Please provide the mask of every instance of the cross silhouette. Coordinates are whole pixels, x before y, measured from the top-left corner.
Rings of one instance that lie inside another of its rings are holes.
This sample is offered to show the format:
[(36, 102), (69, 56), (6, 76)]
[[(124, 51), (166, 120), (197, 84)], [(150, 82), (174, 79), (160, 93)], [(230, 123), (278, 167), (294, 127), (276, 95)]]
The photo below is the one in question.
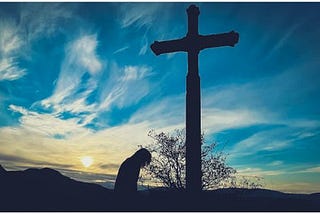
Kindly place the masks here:
[(200, 78), (198, 72), (198, 55), (201, 50), (208, 48), (227, 46), (233, 46), (238, 42), (239, 34), (233, 31), (227, 33), (207, 35), (200, 35), (198, 32), (198, 17), (200, 13), (199, 8), (192, 4), (187, 10), (188, 18), (188, 31), (186, 36), (180, 39), (159, 42), (155, 41), (151, 46), (152, 51), (157, 55), (166, 53), (179, 52), (188, 52), (188, 68), (186, 90), (186, 187), (187, 191), (193, 193), (200, 192), (202, 188), (201, 154), (201, 110), (200, 87)]

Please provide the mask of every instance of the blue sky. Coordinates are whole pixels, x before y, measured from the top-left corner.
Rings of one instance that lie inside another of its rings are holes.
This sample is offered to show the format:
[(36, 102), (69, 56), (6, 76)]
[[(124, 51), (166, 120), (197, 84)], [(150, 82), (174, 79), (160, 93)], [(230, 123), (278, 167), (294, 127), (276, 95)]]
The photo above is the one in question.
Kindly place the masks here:
[[(138, 145), (146, 145), (152, 141), (147, 135), (150, 129), (168, 132), (184, 127), (185, 113), (185, 79), (187, 68), (187, 57), (185, 53), (166, 54), (156, 57), (149, 47), (154, 41), (180, 38), (185, 36), (187, 28), (186, 9), (191, 3), (0, 3), (0, 160), (2, 165), (8, 169), (49, 166), (70, 174), (76, 178), (99, 182), (108, 179), (112, 180), (120, 163), (137, 149)], [(199, 32), (204, 35), (234, 30), (240, 33), (240, 41), (234, 48), (228, 47), (208, 49), (199, 53), (199, 67), (202, 91), (202, 126), (208, 140), (218, 141), (218, 148), (228, 153), (228, 163), (244, 175), (256, 175), (264, 177), (265, 187), (290, 192), (320, 192), (320, 161), (318, 155), (320, 151), (320, 112), (318, 95), (320, 91), (320, 54), (319, 3), (195, 3), (200, 7)], [(85, 169), (80, 160), (83, 156), (92, 156), (93, 164)]]

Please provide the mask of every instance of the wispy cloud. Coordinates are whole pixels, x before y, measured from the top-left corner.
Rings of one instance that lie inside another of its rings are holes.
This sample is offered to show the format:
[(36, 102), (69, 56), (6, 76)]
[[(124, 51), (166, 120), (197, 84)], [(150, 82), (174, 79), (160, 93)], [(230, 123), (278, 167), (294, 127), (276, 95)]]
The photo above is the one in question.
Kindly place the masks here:
[(284, 192), (291, 193), (300, 193), (298, 194), (304, 193), (308, 194), (312, 193), (316, 193), (319, 192), (320, 187), (319, 183), (303, 182), (274, 182), (270, 184), (269, 183), (268, 188)]
[(71, 168), (74, 166), (70, 164), (55, 164), (55, 163), (38, 160), (35, 160), (25, 157), (18, 156), (14, 155), (10, 155), (1, 153), (0, 155), (0, 159), (1, 163), (6, 165), (6, 166), (10, 168), (13, 162), (16, 166), (23, 165), (24, 165), (27, 167), (35, 167), (33, 166), (42, 167), (46, 167), (61, 168), (68, 169), (66, 168)]
[(296, 31), (306, 22), (310, 19), (306, 17), (305, 18), (298, 22), (292, 25), (289, 25), (285, 28), (284, 28), (282, 32), (284, 32), (284, 33), (280, 38), (274, 45), (264, 59), (266, 61), (270, 59), (276, 52), (285, 45), (288, 44), (290, 37), (292, 37), (295, 32)]
[[(40, 103), (40, 105), (48, 110), (53, 110), (53, 113), (59, 116), (66, 112), (71, 113), (73, 117), (81, 119), (81, 124), (86, 125), (92, 122), (101, 113), (110, 111), (112, 107), (117, 107), (121, 108), (136, 104), (138, 102), (149, 93), (150, 87), (150, 82), (148, 78), (152, 73), (152, 68), (145, 65), (125, 65), (120, 67), (116, 62), (103, 62), (96, 53), (98, 42), (97, 34), (81, 36), (68, 44), (66, 48), (66, 53), (65, 58), (62, 64), (61, 69), (53, 94), (49, 97), (33, 105), (36, 106)], [(95, 99), (89, 102), (89, 97), (94, 93)]]
[(26, 69), (20, 68), (19, 64), (15, 57), (18, 53), (19, 49), (22, 47), (23, 43), (22, 39), (18, 31), (18, 26), (11, 20), (0, 20), (0, 81), (7, 80), (11, 81), (18, 79), (22, 77), (26, 74)]
[(60, 22), (68, 19), (72, 17), (73, 12), (71, 7), (65, 7), (67, 6), (60, 3), (22, 3), (20, 11), (20, 21), (19, 25), (22, 30), (24, 27), (24, 36), (27, 41), (31, 41), (37, 39), (41, 37), (45, 37), (50, 36), (56, 32), (60, 30), (59, 27)]
[[(158, 38), (163, 36), (163, 35), (166, 30), (168, 23), (169, 18), (172, 14), (170, 12), (172, 8), (172, 4), (168, 3), (169, 4), (157, 3), (148, 3), (126, 3), (121, 5), (119, 12), (120, 20), (120, 24), (122, 28), (129, 29), (134, 28), (140, 30), (143, 38), (139, 40), (140, 47), (139, 50), (138, 55), (146, 55), (149, 45), (156, 34)], [(169, 32), (173, 32), (171, 29)]]
[(110, 74), (109, 78), (105, 84), (105, 87), (102, 87), (103, 89), (100, 95), (100, 103), (98, 107), (100, 111), (108, 111), (112, 106), (116, 106), (120, 108), (135, 104), (148, 94), (150, 87), (150, 83), (146, 78), (151, 75), (152, 69), (151, 67), (144, 65), (135, 66), (129, 65), (123, 67), (119, 67), (116, 63), (113, 63), (110, 68)]
[(114, 51), (113, 54), (117, 54), (122, 52), (128, 49), (129, 47), (130, 46), (126, 46), (121, 48), (120, 48)]
[(268, 121), (264, 116), (264, 115), (259, 112), (252, 109), (244, 109), (238, 108), (226, 110), (217, 108), (205, 108), (202, 110), (203, 120), (203, 129), (207, 132), (211, 134), (226, 129), (233, 128), (237, 128), (251, 125), (267, 123)]
[(267, 165), (271, 166), (279, 166), (283, 164), (283, 161), (276, 160), (278, 161), (273, 161)]
[(23, 42), (19, 36), (18, 34), (19, 32), (18, 28), (15, 22), (14, 21), (9, 19), (10, 20), (1, 20), (0, 23), (0, 45), (1, 55), (7, 55), (17, 51), (21, 46)]
[(19, 79), (25, 75), (26, 73), (26, 69), (22, 68), (20, 68), (18, 62), (13, 59), (15, 58), (11, 57), (6, 57), (8, 58), (2, 58), (0, 61), (0, 81), (7, 80), (12, 81), (18, 79)]
[[(97, 88), (97, 77), (103, 68), (103, 63), (96, 54), (96, 50), (98, 43), (96, 34), (91, 35), (84, 35), (67, 44), (65, 51), (65, 58), (62, 64), (60, 73), (53, 94), (49, 97), (41, 101), (40, 104), (47, 109), (53, 109), (55, 114), (59, 115), (65, 112), (70, 112), (74, 114), (90, 112), (95, 108), (95, 104), (88, 104), (87, 99), (90, 94)], [(93, 115), (83, 114), (81, 117), (84, 123), (88, 123), (93, 119)], [(87, 78), (84, 76), (88, 74)]]
[(149, 46), (149, 43), (147, 38), (145, 34), (141, 42), (142, 44), (142, 46), (139, 52), (139, 55), (143, 55), (146, 54), (147, 50)]
[(155, 19), (157, 19), (159, 14), (164, 11), (164, 8), (168, 6), (167, 5), (159, 3), (126, 3), (128, 4), (123, 4), (120, 9), (121, 15), (121, 26), (124, 28), (131, 26), (135, 26), (139, 28), (144, 27), (148, 27), (153, 23)]
[[(299, 100), (301, 100), (313, 102), (314, 98), (312, 94), (317, 92), (316, 86), (318, 79), (315, 75), (317, 62), (303, 63), (299, 66), (291, 67), (284, 71), (276, 75), (251, 81), (247, 83), (234, 83), (231, 85), (222, 85), (204, 89), (203, 98), (203, 115), (208, 115), (209, 122), (220, 121), (225, 124), (230, 124), (224, 127), (238, 127), (242, 125), (263, 124), (276, 124), (282, 126), (257, 133), (242, 141), (237, 143), (230, 152), (236, 155), (252, 153), (251, 154), (261, 151), (275, 151), (290, 147), (296, 141), (316, 135), (320, 126), (319, 120), (313, 117), (303, 116), (296, 114), (288, 118), (288, 111), (306, 111)], [(206, 117), (203, 117), (203, 124), (205, 128), (205, 123)], [(217, 113), (223, 108), (223, 114)], [(302, 81), (306, 87), (301, 88)], [(215, 105), (216, 110), (211, 109)], [(207, 109), (212, 110), (206, 113)], [(222, 118), (217, 118), (220, 114)]]
[(98, 43), (96, 34), (92, 34), (94, 35), (86, 35), (81, 37), (70, 44), (67, 48), (66, 52), (67, 58), (64, 64), (62, 69), (64, 70), (68, 70), (72, 66), (80, 66), (87, 70), (90, 74), (96, 74), (96, 73), (101, 71), (102, 65), (101, 61), (98, 58), (97, 53), (96, 55), (96, 50)]
[(18, 12), (19, 16), (19, 22), (9, 18), (5, 19), (0, 19), (0, 81), (5, 81), (3, 80), (11, 81), (19, 79), (27, 74), (27, 70), (19, 66), (18, 58), (23, 57), (27, 58), (29, 57), (27, 53), (32, 47), (32, 42), (33, 42), (42, 37), (48, 37), (58, 31), (60, 21), (71, 17), (72, 12), (59, 4), (33, 3), (22, 4), (22, 5)]
[(286, 133), (288, 130), (288, 128), (282, 129), (284, 128), (276, 128), (278, 129), (269, 130), (260, 132), (253, 135), (246, 139), (241, 141), (235, 145), (229, 153), (232, 155), (239, 157), (241, 155), (255, 154), (256, 153), (260, 151), (275, 151), (280, 150), (287, 147), (291, 145), (291, 142), (295, 141), (292, 139), (286, 139), (287, 137)]
[(306, 169), (298, 172), (303, 173), (320, 173), (320, 166), (317, 166), (315, 167), (308, 168)]
[(80, 137), (90, 133), (90, 131), (82, 127), (79, 123), (79, 119), (74, 118), (66, 119), (60, 119), (52, 114), (47, 114), (43, 113), (43, 114), (28, 110), (20, 106), (10, 105), (9, 108), (14, 112), (22, 114), (19, 120), (20, 122), (20, 126), (24, 128), (33, 132), (36, 132), (40, 134), (45, 136), (54, 138), (56, 136), (62, 136), (65, 138), (76, 137)]
[(273, 176), (278, 175), (285, 174), (288, 172), (281, 170), (264, 170), (260, 168), (252, 168), (248, 167), (248, 168), (237, 169), (237, 173), (238, 171), (239, 175), (252, 176), (264, 177), (265, 176)]
[[(266, 118), (281, 119), (283, 112), (286, 112), (293, 108), (297, 109), (301, 108), (300, 100), (310, 101), (314, 100), (313, 93), (317, 93), (318, 89), (317, 86), (320, 81), (319, 75), (315, 75), (320, 62), (310, 59), (310, 61), (300, 63), (297, 65), (290, 66), (283, 71), (271, 76), (259, 78), (249, 82), (215, 86), (203, 90), (203, 95), (208, 98), (203, 99), (203, 106), (215, 106), (226, 109), (235, 108), (244, 108), (255, 109), (262, 113), (264, 113)], [(304, 88), (300, 86), (304, 84)]]
[[(300, 176), (296, 177), (296, 173), (297, 174), (306, 172), (300, 172), (293, 168), (288, 165), (285, 169), (273, 170), (268, 170), (260, 168), (253, 168), (247, 167), (238, 169), (237, 171), (239, 175), (249, 176), (256, 176), (264, 178), (264, 188), (265, 188), (291, 193), (314, 193), (320, 191), (320, 187), (319, 182), (310, 182), (306, 177), (302, 178)], [(284, 176), (291, 176), (291, 181), (289, 182), (283, 179)], [(318, 171), (316, 167), (315, 171)], [(314, 169), (313, 169), (310, 171), (314, 171)]]
[[(287, 149), (294, 146), (295, 143), (302, 141), (310, 137), (314, 136), (319, 132), (314, 127), (310, 128), (302, 126), (298, 127), (293, 127), (289, 125), (285, 125), (277, 127), (267, 130), (261, 131), (235, 144), (230, 151), (231, 156), (235, 156), (238, 157), (244, 155), (254, 154), (263, 151), (269, 151), (269, 152), (282, 150)], [(280, 165), (281, 162), (276, 161), (277, 162), (272, 162), (273, 166)], [(310, 134), (303, 134), (308, 133)]]
[(63, 174), (76, 180), (79, 180), (85, 182), (97, 183), (101, 185), (109, 185), (105, 187), (112, 189), (113, 187), (114, 182), (115, 184), (116, 175), (112, 174), (102, 173), (86, 172), (78, 170), (64, 169), (58, 170)]
[(156, 129), (160, 131), (162, 130), (167, 132), (172, 131), (176, 128), (184, 128), (184, 122), (185, 112), (180, 110), (184, 108), (184, 95), (174, 95), (170, 96), (151, 102), (150, 104), (143, 107), (133, 114), (128, 123), (140, 123), (146, 121), (150, 124), (150, 128)]
[[(152, 128), (169, 129), (166, 131), (171, 131), (176, 128), (181, 128), (185, 127), (185, 111), (181, 111), (181, 109), (185, 109), (185, 94), (180, 94), (166, 97), (162, 99), (155, 101), (144, 107), (138, 110), (131, 118), (129, 122), (134, 122), (149, 121), (153, 124)], [(234, 128), (251, 125), (265, 123), (269, 121), (263, 115), (258, 112), (254, 110), (246, 109), (240, 109), (238, 108), (226, 110), (220, 108), (216, 108), (207, 106), (202, 110), (202, 129), (209, 135), (225, 129)], [(209, 99), (205, 95), (202, 100)]]

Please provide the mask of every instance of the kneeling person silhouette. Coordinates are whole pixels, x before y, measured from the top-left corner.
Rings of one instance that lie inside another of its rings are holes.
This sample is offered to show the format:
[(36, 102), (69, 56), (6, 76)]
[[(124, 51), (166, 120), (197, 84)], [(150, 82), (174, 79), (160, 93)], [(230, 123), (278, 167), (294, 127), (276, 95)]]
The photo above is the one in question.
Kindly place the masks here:
[(122, 194), (127, 195), (135, 194), (137, 191), (137, 182), (139, 177), (140, 169), (141, 168), (149, 164), (151, 160), (151, 153), (146, 149), (142, 148), (130, 157), (125, 160), (121, 165), (119, 169), (115, 184), (115, 192), (122, 195)]

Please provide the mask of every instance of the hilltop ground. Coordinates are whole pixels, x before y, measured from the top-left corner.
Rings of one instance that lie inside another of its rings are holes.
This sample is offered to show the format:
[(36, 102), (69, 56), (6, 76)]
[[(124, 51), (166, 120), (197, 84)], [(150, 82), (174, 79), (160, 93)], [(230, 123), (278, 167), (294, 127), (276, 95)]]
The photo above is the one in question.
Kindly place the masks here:
[(67, 177), (52, 169), (47, 168), (41, 169), (29, 169), (22, 171), (6, 171), (0, 165), (0, 211), (320, 211), (320, 194), (290, 194), (264, 189), (221, 189), (210, 191), (204, 191), (198, 195), (189, 195), (183, 192), (170, 190), (163, 188), (138, 192), (134, 197), (126, 196), (116, 196), (113, 191), (96, 184), (87, 183), (76, 181)]

